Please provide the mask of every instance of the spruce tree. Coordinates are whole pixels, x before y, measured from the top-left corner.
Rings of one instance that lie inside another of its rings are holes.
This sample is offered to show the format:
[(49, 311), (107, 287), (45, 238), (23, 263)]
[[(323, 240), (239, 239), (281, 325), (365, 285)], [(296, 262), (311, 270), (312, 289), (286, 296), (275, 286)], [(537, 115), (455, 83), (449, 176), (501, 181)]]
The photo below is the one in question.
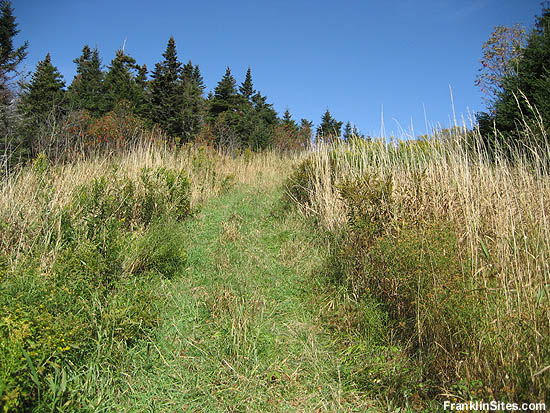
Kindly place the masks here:
[(52, 111), (59, 112), (64, 99), (64, 82), (62, 76), (59, 72), (56, 67), (52, 65), (50, 53), (48, 53), (43, 61), (38, 62), (36, 69), (32, 76), (29, 84), (25, 86), (25, 91), (21, 101), (21, 108), (27, 115), (39, 117), (43, 118), (51, 113)]
[(344, 129), (343, 138), (344, 140), (348, 140), (352, 138), (353, 132), (352, 126), (350, 122), (348, 121), (345, 126)]
[(272, 130), (279, 122), (276, 111), (273, 108), (272, 104), (267, 103), (267, 96), (262, 96), (260, 92), (258, 92), (252, 97), (253, 109), (253, 116), (252, 120), (253, 130), (251, 134), (247, 137), (248, 146), (255, 150), (259, 150), (264, 149), (270, 146), (272, 138)]
[(240, 94), (248, 101), (249, 101), (256, 91), (254, 90), (251, 75), (251, 70), (249, 66), (248, 69), (246, 73), (245, 80), (241, 85), (239, 89)]
[(307, 120), (302, 118), (300, 122), (299, 137), (300, 143), (302, 147), (303, 148), (304, 148), (308, 147), (311, 143), (313, 135), (313, 122)]
[(1, 166), (9, 167), (15, 162), (17, 158), (21, 158), (24, 152), (20, 134), (16, 133), (17, 126), (19, 121), (15, 105), (12, 104), (14, 95), (10, 87), (10, 83), (17, 74), (17, 70), (18, 66), (26, 56), (27, 42), (15, 50), (13, 43), (13, 39), (19, 32), (10, 2), (6, 1), (0, 1), (0, 154)]
[(164, 60), (156, 64), (152, 75), (152, 79), (150, 84), (151, 92), (151, 115), (152, 121), (158, 124), (171, 136), (180, 136), (182, 132), (182, 121), (181, 117), (182, 99), (182, 94), (180, 77), (181, 73), (181, 63), (177, 60), (176, 44), (174, 38), (170, 37), (165, 51), (163, 54)]
[(216, 87), (214, 93), (215, 98), (225, 101), (229, 102), (236, 94), (236, 82), (234, 78), (231, 73), (231, 69), (227, 66), (225, 74)]
[(190, 60), (183, 68), (181, 73), (182, 101), (181, 115), (182, 123), (182, 137), (184, 141), (189, 141), (196, 137), (202, 127), (204, 114), (204, 100), (202, 95), (204, 87), (204, 83), (198, 66), (194, 66)]
[(220, 114), (227, 111), (231, 111), (236, 109), (238, 101), (238, 98), (236, 90), (236, 82), (228, 66), (224, 75), (214, 90), (213, 98), (209, 100), (209, 109), (211, 121), (215, 121)]
[(48, 53), (43, 61), (38, 62), (36, 69), (32, 76), (29, 84), (25, 85), (19, 108), (24, 117), (24, 124), (22, 132), (24, 139), (23, 146), (32, 153), (32, 149), (35, 145), (34, 139), (36, 134), (40, 127), (52, 125), (63, 113), (63, 107), (65, 94), (64, 89), (65, 85), (62, 76), (51, 62), (51, 55)]
[(142, 119), (146, 119), (150, 118), (150, 102), (149, 83), (147, 79), (147, 72), (148, 74), (147, 66), (144, 64), (138, 68), (138, 72), (135, 80), (137, 88), (137, 93), (135, 109), (136, 114), (142, 118)]
[(136, 61), (122, 50), (118, 50), (115, 57), (112, 61), (105, 76), (105, 85), (107, 92), (107, 111), (113, 110), (118, 103), (124, 101), (131, 105), (134, 110), (139, 103), (140, 95), (139, 86), (136, 81), (138, 71), (140, 67), (136, 65)]
[(194, 70), (195, 68), (191, 60), (190, 60), (182, 67), (180, 76), (182, 81), (194, 81)]
[(192, 78), (194, 83), (201, 89), (201, 95), (205, 88), (205, 86), (204, 81), (202, 76), (198, 65), (195, 65), (193, 72)]
[(0, 1), (0, 104), (7, 105), (11, 101), (12, 95), (9, 88), (9, 82), (15, 74), (18, 66), (24, 59), (27, 55), (28, 41), (18, 48), (14, 50), (13, 38), (19, 33), (11, 5), (10, 1)]
[(296, 128), (297, 126), (295, 121), (293, 120), (289, 111), (287, 107), (283, 115), (282, 124), (289, 127)]
[(104, 74), (101, 69), (101, 63), (97, 49), (91, 50), (86, 44), (82, 51), (82, 55), (73, 61), (77, 65), (76, 74), (71, 84), (68, 89), (68, 98), (69, 104), (72, 109), (83, 109), (88, 111), (93, 115), (97, 116), (102, 115), (105, 111), (106, 106), (105, 95), (106, 91), (104, 85)]
[(318, 138), (322, 138), (326, 142), (330, 142), (335, 138), (340, 136), (342, 126), (343, 122), (339, 122), (334, 119), (331, 115), (328, 108), (322, 118), (322, 122), (321, 123), (317, 130), (317, 134)]

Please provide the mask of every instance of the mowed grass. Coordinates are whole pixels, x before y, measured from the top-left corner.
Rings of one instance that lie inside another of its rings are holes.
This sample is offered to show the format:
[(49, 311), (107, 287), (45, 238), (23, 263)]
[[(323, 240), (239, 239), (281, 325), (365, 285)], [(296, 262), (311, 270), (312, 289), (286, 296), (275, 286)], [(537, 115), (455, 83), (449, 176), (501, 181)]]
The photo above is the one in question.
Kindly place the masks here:
[(280, 190), (258, 186), (239, 185), (223, 196), (210, 200), (200, 214), (183, 224), (188, 256), (187, 266), (177, 279), (165, 281), (161, 287), (167, 306), (162, 325), (153, 337), (128, 351), (118, 366), (96, 365), (87, 366), (88, 376), (83, 373), (81, 389), (88, 392), (88, 405), (91, 410), (152, 411), (365, 411), (374, 406), (372, 402), (342, 377), (341, 354), (336, 348), (321, 317), (314, 295), (318, 293), (319, 284), (312, 282), (328, 252), (327, 248), (295, 213), (282, 210)]

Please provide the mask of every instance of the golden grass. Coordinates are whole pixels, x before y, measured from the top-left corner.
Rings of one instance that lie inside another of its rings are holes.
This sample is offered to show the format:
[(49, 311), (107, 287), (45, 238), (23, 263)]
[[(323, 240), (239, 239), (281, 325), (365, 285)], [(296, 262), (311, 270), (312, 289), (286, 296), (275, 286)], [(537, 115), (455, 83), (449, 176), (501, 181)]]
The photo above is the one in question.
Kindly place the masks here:
[[(143, 168), (162, 168), (184, 170), (191, 182), (191, 206), (196, 207), (236, 184), (248, 184), (264, 187), (279, 184), (293, 164), (293, 157), (284, 157), (272, 152), (248, 155), (246, 159), (224, 155), (207, 147), (191, 145), (186, 145), (178, 149), (162, 144), (144, 144), (117, 155), (108, 156), (101, 154), (85, 159), (63, 164), (49, 164), (45, 158), (39, 157), (33, 165), (21, 169), (3, 181), (0, 186), (0, 248), (8, 253), (10, 261), (17, 260), (21, 252), (32, 250), (35, 243), (47, 243), (61, 224), (61, 212), (71, 201), (77, 189), (95, 179), (106, 177), (111, 190), (117, 191), (121, 188), (114, 188), (115, 182), (111, 182), (113, 176), (127, 178), (137, 183)], [(41, 257), (50, 261), (53, 257)]]
[[(456, 355), (456, 377), (472, 380), (481, 377), (485, 384), (515, 394), (520, 386), (532, 389), (534, 395), (540, 395), (550, 382), (548, 368), (550, 361), (548, 343), (550, 332), (550, 179), (543, 161), (535, 167), (520, 157), (513, 164), (500, 157), (492, 163), (480, 153), (467, 152), (459, 142), (467, 132), (454, 131), (452, 139), (388, 144), (381, 141), (356, 141), (345, 144), (319, 145), (312, 153), (314, 189), (308, 194), (312, 204), (304, 206), (304, 211), (319, 217), (322, 224), (331, 231), (345, 230), (347, 207), (339, 192), (339, 185), (368, 176), (387, 178), (392, 180), (392, 216), (388, 226), (398, 229), (412, 222), (420, 228), (434, 222), (450, 222), (457, 232), (456, 236), (464, 252), (464, 263), (468, 267), (461, 276), (474, 280), (477, 288), (476, 295), (485, 305), (484, 331), (477, 333), (477, 348), (471, 348), (469, 354)], [(511, 371), (526, 377), (507, 377)]]

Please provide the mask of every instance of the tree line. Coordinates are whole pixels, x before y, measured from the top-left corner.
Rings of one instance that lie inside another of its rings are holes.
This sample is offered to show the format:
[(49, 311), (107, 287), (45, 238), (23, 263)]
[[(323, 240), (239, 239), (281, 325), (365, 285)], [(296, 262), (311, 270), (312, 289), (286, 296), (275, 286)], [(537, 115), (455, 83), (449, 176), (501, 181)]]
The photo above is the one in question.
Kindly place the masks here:
[[(80, 56), (74, 59), (76, 74), (68, 86), (53, 62), (49, 52), (37, 65), (29, 79), (14, 86), (12, 79), (18, 74), (17, 67), (27, 55), (28, 42), (15, 49), (13, 39), (18, 32), (12, 6), (9, 1), (0, 1), (0, 102), (2, 114), (2, 137), (0, 153), (21, 160), (34, 157), (38, 152), (55, 150), (64, 153), (78, 142), (82, 149), (91, 142), (99, 143), (111, 139), (129, 139), (127, 132), (131, 130), (153, 129), (175, 145), (198, 141), (221, 149), (234, 151), (248, 148), (255, 151), (270, 148), (285, 150), (296, 150), (307, 147), (313, 139), (331, 140), (341, 135), (343, 122), (336, 121), (327, 109), (318, 128), (314, 131), (312, 122), (306, 119), (295, 121), (288, 110), (280, 118), (266, 96), (254, 88), (250, 67), (246, 72), (244, 81), (238, 85), (229, 67), (215, 88), (205, 96), (205, 84), (199, 66), (190, 60), (184, 64), (177, 57), (175, 37), (170, 37), (161, 59), (150, 72), (145, 65), (141, 65), (123, 48), (116, 51), (115, 56), (107, 67), (103, 67), (98, 49), (85, 45)], [(343, 136), (360, 135), (357, 129), (348, 121)]]

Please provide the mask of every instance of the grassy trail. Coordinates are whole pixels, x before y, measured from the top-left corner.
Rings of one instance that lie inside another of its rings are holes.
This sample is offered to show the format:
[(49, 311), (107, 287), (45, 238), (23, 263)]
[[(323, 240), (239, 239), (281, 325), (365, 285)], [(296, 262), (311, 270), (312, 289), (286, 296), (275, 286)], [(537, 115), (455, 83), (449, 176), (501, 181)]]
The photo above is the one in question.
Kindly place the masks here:
[(319, 319), (318, 308), (313, 304), (316, 286), (310, 281), (327, 251), (315, 241), (315, 235), (292, 213), (281, 213), (279, 190), (240, 185), (224, 195), (210, 201), (197, 216), (186, 223), (188, 263), (184, 273), (164, 286), (169, 308), (162, 327), (146, 346), (138, 346), (131, 350), (115, 386), (122, 389), (109, 396), (116, 410), (143, 411), (365, 411), (370, 403), (360, 394), (342, 382), (340, 361), (329, 336)]

